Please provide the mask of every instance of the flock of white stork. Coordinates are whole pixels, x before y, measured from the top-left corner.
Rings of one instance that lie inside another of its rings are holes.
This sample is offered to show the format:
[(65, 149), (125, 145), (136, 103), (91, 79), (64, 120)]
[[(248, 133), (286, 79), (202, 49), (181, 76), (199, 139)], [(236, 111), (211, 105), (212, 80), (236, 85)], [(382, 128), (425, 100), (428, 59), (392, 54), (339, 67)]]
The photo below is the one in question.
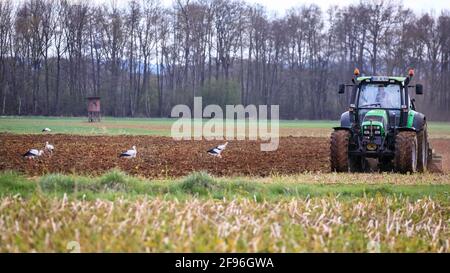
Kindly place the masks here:
[[(42, 156), (46, 153), (53, 154), (55, 147), (47, 141), (46, 142), (44, 148), (45, 149), (36, 149), (34, 148), (29, 150), (24, 154), (23, 155), (24, 158), (31, 159)], [(226, 144), (219, 145), (207, 151), (208, 154), (217, 157), (222, 158), (222, 152), (224, 151), (228, 144), (228, 142), (224, 143)], [(124, 152), (119, 155), (119, 158), (135, 158), (137, 155), (137, 151), (136, 146), (132, 146), (132, 149), (128, 150)], [(41, 130), (43, 131), (41, 132), (51, 132), (51, 128), (45, 128)]]

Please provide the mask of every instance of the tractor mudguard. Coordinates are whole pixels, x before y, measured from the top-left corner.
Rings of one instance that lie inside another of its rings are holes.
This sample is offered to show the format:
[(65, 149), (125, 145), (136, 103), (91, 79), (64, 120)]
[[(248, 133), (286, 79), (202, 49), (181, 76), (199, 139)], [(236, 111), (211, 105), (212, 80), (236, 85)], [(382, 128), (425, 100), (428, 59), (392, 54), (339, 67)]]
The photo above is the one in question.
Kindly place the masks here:
[(349, 111), (345, 111), (341, 116), (340, 125), (341, 123), (340, 127), (335, 127), (338, 128), (345, 128), (350, 129), (351, 127), (351, 123)]
[(417, 129), (413, 127), (399, 127), (395, 129), (398, 131), (407, 131), (416, 132), (419, 130), (415, 130)]
[(351, 128), (349, 127), (333, 127), (334, 130), (344, 130), (351, 131)]
[(413, 120), (412, 127), (416, 129), (414, 130), (418, 132), (422, 130), (425, 123), (426, 118), (424, 114), (417, 112), (415, 112), (414, 118)]

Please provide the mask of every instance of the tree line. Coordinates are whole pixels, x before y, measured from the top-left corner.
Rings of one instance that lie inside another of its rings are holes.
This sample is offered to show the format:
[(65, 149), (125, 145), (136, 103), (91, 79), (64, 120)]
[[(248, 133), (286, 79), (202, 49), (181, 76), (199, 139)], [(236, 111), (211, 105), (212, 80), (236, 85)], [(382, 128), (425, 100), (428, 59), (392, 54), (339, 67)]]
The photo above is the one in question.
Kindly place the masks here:
[(169, 8), (154, 0), (131, 0), (125, 5), (116, 5), (114, 1), (104, 4), (93, 4), (89, 1), (47, 0), (0, 0), (0, 111), (2, 115), (86, 115), (86, 97), (99, 95), (102, 99), (102, 114), (110, 116), (168, 116), (172, 107), (180, 103), (191, 105), (195, 96), (203, 96), (203, 103), (228, 104), (280, 104), (280, 117), (286, 119), (337, 119), (348, 105), (349, 96), (338, 97), (337, 84), (350, 81), (355, 66), (365, 75), (405, 75), (410, 67), (416, 70), (416, 80), (424, 84), (425, 96), (417, 99), (418, 109), (435, 119), (450, 120), (450, 12), (446, 10), (421, 14), (417, 14), (393, 0), (364, 0), (345, 7), (332, 7), (325, 11), (314, 5), (304, 5), (287, 10), (283, 16), (275, 16), (260, 5), (252, 5), (240, 0), (176, 0)]

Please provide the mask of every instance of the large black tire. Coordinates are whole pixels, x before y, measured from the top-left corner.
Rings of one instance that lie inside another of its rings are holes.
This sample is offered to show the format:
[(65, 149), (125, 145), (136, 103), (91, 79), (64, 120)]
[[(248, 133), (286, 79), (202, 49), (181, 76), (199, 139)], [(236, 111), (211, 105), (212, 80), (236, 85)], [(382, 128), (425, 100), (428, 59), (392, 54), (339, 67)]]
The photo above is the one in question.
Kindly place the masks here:
[(350, 137), (350, 132), (346, 130), (335, 130), (331, 135), (330, 159), (331, 163), (331, 171), (340, 172), (349, 172), (349, 160), (348, 149)]
[(418, 151), (417, 138), (416, 132), (407, 131), (403, 131), (398, 133), (395, 140), (395, 157), (394, 159), (396, 171), (402, 173), (413, 173), (417, 171), (417, 155)]
[(427, 124), (425, 123), (422, 130), (418, 133), (417, 132), (418, 152), (418, 157), (417, 168), (419, 172), (425, 172), (427, 171), (428, 159), (428, 152), (429, 154), (428, 147), (428, 141)]

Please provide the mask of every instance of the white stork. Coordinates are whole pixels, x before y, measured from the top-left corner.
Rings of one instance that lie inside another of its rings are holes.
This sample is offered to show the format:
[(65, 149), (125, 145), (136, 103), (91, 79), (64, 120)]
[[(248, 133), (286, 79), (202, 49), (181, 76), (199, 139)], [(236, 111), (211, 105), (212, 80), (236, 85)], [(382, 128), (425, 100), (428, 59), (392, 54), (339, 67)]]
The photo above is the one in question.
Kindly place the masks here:
[(24, 154), (23, 153), (23, 157), (30, 159), (35, 159), (33, 158), (38, 157), (40, 156), (44, 153), (43, 150), (31, 149), (29, 150)]
[(51, 152), (50, 153), (52, 154), (54, 150), (54, 146), (47, 141), (46, 140), (45, 151)]
[(228, 142), (226, 142), (226, 143), (222, 145), (218, 145), (218, 146), (211, 149), (206, 152), (209, 154), (220, 158), (222, 157), (221, 154), (225, 149), (228, 144)]
[(46, 127), (47, 128), (42, 129), (42, 132), (51, 132), (51, 129)]
[(124, 158), (135, 158), (137, 154), (136, 146), (133, 146), (131, 150), (128, 150), (119, 155), (119, 157)]

